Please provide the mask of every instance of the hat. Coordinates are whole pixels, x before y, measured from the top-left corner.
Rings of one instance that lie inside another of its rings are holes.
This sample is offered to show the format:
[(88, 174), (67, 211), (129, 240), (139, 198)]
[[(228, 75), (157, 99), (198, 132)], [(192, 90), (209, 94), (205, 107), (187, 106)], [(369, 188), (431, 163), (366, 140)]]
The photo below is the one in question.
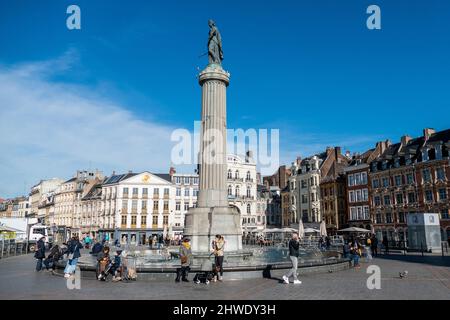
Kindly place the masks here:
[(122, 252), (122, 250), (118, 250), (116, 251), (117, 255), (120, 255)]
[(184, 237), (182, 241), (184, 242), (188, 242), (191, 240), (189, 238), (185, 237), (185, 239)]

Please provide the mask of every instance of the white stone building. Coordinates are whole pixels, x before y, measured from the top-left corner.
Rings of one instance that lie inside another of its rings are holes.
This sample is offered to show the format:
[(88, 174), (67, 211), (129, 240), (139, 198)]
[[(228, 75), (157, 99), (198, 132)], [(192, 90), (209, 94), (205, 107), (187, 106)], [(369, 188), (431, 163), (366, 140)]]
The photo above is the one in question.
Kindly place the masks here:
[(37, 184), (31, 188), (29, 199), (29, 205), (30, 207), (29, 212), (31, 218), (37, 218), (40, 223), (48, 223), (48, 221), (45, 221), (45, 216), (48, 211), (46, 210), (39, 209), (40, 204), (45, 201), (49, 194), (55, 191), (65, 180), (55, 178), (47, 180), (42, 180)]
[(99, 179), (103, 178), (102, 173), (98, 171), (94, 172), (88, 171), (77, 171), (74, 177), (60, 184), (60, 185), (54, 192), (54, 213), (48, 224), (55, 228), (57, 231), (57, 237), (58, 241), (64, 241), (68, 238), (74, 235), (81, 236), (80, 226), (82, 206), (82, 197), (88, 192), (90, 184)]
[(101, 214), (99, 218), (99, 237), (102, 238), (108, 233), (110, 240), (120, 239), (121, 242), (135, 244), (145, 244), (151, 236), (161, 233), (165, 230), (169, 232), (171, 227), (181, 223), (181, 215), (176, 215), (175, 200), (176, 187), (171, 181), (169, 174), (153, 174), (149, 172), (143, 172), (138, 174), (132, 173), (111, 176), (102, 184), (102, 205)]
[(244, 232), (255, 232), (265, 230), (266, 222), (266, 207), (267, 203), (262, 199), (258, 198), (257, 189), (258, 182), (257, 177), (256, 165), (250, 152), (244, 158), (234, 155), (227, 155), (227, 182), (228, 198), (230, 205), (234, 205), (239, 209), (242, 218), (241, 223)]
[(29, 213), (30, 209), (29, 198), (27, 197), (18, 197), (13, 200), (13, 204), (12, 208), (11, 217), (16, 218), (25, 218)]
[(303, 160), (299, 163), (294, 163), (291, 171), (292, 173), (289, 179), (291, 204), (292, 210), (296, 211), (297, 217), (304, 222), (320, 222), (322, 218), (321, 214), (320, 195), (320, 179), (321, 177), (320, 168), (324, 160), (323, 153)]

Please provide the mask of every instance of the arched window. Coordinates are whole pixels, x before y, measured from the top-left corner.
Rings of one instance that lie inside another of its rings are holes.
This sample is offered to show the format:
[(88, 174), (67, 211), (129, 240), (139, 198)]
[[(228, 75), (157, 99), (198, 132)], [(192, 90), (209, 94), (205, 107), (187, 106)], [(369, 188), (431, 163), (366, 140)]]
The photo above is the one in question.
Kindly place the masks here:
[(235, 196), (238, 197), (240, 193), (240, 189), (239, 186), (236, 186), (235, 192)]
[(249, 197), (250, 199), (251, 195), (251, 187), (249, 186), (247, 186), (247, 192), (246, 190), (247, 197)]
[(228, 196), (232, 196), (232, 187), (230, 184), (228, 187)]
[(239, 172), (237, 169), (235, 172), (235, 179), (238, 179), (239, 177)]
[(228, 179), (232, 179), (232, 172), (230, 168), (228, 171), (228, 176), (227, 174)]
[(247, 171), (246, 180), (249, 181), (250, 181), (251, 178), (250, 171)]
[(247, 204), (247, 214), (250, 214), (251, 212), (251, 205), (249, 204)]

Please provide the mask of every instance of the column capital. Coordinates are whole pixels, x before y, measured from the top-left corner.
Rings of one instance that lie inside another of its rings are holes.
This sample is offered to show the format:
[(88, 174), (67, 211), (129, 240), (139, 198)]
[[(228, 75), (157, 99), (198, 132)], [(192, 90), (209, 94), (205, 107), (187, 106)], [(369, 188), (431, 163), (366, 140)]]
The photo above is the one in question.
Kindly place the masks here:
[(199, 84), (202, 86), (204, 82), (211, 80), (218, 80), (224, 82), (228, 87), (230, 78), (230, 73), (222, 69), (222, 67), (216, 64), (209, 64), (204, 70), (200, 72), (198, 76), (199, 80)]

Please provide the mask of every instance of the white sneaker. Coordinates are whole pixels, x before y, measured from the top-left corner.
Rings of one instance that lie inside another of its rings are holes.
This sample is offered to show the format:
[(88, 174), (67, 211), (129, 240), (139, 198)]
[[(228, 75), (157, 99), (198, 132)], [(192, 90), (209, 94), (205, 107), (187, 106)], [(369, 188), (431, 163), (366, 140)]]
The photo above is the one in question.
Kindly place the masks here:
[(295, 284), (299, 284), (303, 283), (299, 280), (294, 280), (293, 284), (294, 283)]
[(68, 279), (68, 277), (69, 279), (71, 275), (66, 273), (64, 276), (64, 278)]
[(284, 275), (282, 278), (283, 278), (285, 284), (289, 284), (289, 280), (287, 276)]

